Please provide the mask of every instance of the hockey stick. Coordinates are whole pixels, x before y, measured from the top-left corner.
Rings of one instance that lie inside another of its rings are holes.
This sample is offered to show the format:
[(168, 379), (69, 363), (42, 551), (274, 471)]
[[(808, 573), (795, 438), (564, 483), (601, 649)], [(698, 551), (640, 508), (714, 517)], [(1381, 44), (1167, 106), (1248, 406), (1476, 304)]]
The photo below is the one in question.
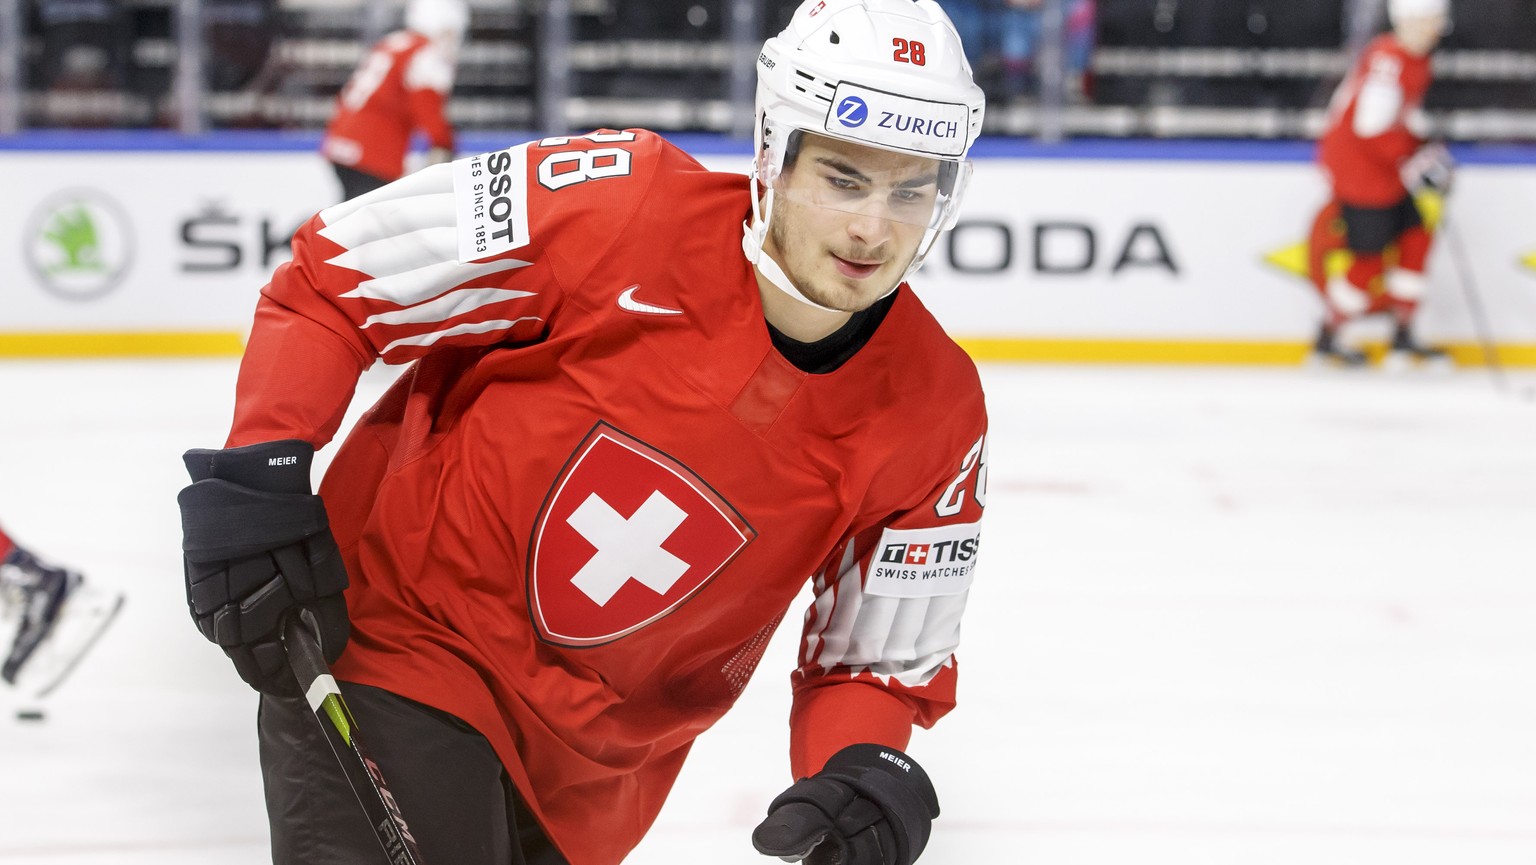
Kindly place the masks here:
[(285, 619), (282, 634), (290, 665), (391, 865), (422, 865), (422, 857), (394, 798), (387, 787), (378, 765), (369, 757), (360, 732), (325, 661), (317, 635), (319, 630), (312, 611), (304, 609)]
[(1459, 287), (1471, 314), (1484, 362), (1489, 369), (1497, 390), (1508, 394), (1509, 387), (1493, 337), (1491, 325), (1480, 295), (1472, 278), (1470, 263), (1458, 232), (1450, 221), (1442, 216), (1442, 229), (1448, 242)]

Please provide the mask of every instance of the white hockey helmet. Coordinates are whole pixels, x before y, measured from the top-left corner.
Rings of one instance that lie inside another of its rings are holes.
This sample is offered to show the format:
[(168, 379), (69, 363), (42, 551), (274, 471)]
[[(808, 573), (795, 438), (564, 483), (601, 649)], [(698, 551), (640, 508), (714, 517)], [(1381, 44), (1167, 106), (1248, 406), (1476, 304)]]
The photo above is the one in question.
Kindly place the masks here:
[(771, 217), (774, 187), (800, 134), (808, 132), (883, 150), (933, 159), (940, 167), (939, 195), (933, 207), (920, 218), (927, 229), (902, 280), (917, 270), (939, 234), (953, 226), (970, 171), (967, 155), (980, 133), (986, 97), (975, 83), (956, 30), (935, 0), (804, 0), (785, 29), (765, 42), (757, 62), (756, 120), (754, 132), (753, 219), (746, 227), (743, 246), (749, 260), (786, 293), (814, 306), (760, 250)]
[(1389, 0), (1388, 7), (1389, 20), (1394, 28), (1398, 26), (1404, 21), (1415, 18), (1437, 17), (1448, 18), (1450, 13), (1450, 5), (1449, 0)]
[(464, 0), (410, 0), (405, 11), (404, 23), (406, 28), (432, 38), (446, 37), (455, 38), (461, 37), (469, 24), (469, 9)]

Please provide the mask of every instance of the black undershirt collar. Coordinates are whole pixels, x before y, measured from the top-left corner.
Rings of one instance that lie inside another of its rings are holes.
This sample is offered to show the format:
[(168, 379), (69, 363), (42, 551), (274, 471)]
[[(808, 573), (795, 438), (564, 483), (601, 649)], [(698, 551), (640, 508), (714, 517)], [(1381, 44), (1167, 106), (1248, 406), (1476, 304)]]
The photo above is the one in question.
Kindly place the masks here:
[(815, 342), (802, 342), (791, 338), (769, 324), (768, 329), (772, 343), (776, 350), (797, 368), (806, 373), (819, 374), (835, 371), (861, 349), (871, 338), (894, 303), (898, 292), (892, 292), (869, 307), (852, 315), (848, 322), (831, 334)]

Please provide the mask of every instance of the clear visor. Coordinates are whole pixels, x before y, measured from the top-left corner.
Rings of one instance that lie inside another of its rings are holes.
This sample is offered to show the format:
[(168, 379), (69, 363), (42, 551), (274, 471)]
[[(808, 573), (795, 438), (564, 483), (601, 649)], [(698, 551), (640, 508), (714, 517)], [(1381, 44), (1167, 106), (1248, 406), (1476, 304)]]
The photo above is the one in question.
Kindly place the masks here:
[(762, 182), (780, 198), (806, 205), (913, 226), (942, 230), (953, 225), (960, 197), (969, 179), (972, 167), (970, 161), (955, 161), (899, 153), (795, 130), (784, 136), (769, 135), (769, 141), (782, 141), (787, 150), (780, 171), (765, 170)]

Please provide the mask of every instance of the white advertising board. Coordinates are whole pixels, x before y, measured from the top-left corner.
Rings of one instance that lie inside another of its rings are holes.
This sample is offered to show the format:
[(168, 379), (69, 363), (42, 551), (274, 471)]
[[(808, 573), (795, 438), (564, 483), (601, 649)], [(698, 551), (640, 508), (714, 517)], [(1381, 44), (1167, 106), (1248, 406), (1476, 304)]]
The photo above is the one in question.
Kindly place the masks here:
[[(1311, 220), (1327, 200), (1327, 188), (1317, 170), (1305, 163), (1171, 162), (1005, 160), (980, 164), (959, 225), (913, 283), (952, 331), (963, 336), (1128, 339), (1303, 341), (1314, 337), (1323, 309), (1314, 287), (1290, 266), (1302, 265)], [(1440, 235), (1430, 257), (1430, 288), (1417, 319), (1423, 337), (1458, 342), (1475, 341), (1475, 326), (1463, 280), (1469, 280), (1489, 310), (1500, 343), (1536, 343), (1536, 166), (1478, 166), (1464, 167), (1446, 209), (1450, 231)], [(1455, 251), (1465, 252), (1466, 273), (1458, 270)]]
[[(1038, 345), (1067, 346), (1058, 355), (1075, 359), (1200, 359), (1198, 351), (1159, 358), (1156, 351), (1125, 351), (1125, 346), (1284, 346), (1297, 353), (1313, 335), (1323, 309), (1310, 284), (1284, 264), (1295, 263), (1326, 190), (1314, 167), (1299, 161), (1221, 161), (1052, 158), (982, 158), (956, 229), (939, 243), (913, 284), (949, 330), (967, 344), (987, 344), (994, 357), (1052, 357)], [(287, 256), (286, 239), (309, 215), (337, 199), (339, 187), (325, 164), (311, 151), (0, 151), (0, 181), (7, 203), (0, 217), (0, 353), (112, 353), (113, 336), (152, 335), (137, 353), (236, 351), (261, 285)], [(1482, 302), (1507, 360), (1536, 363), (1536, 163), (1464, 166), (1449, 209), (1453, 243), (1438, 241), (1431, 260), (1431, 287), (1420, 316), (1421, 337), (1470, 346), (1479, 338), (1466, 282)], [(740, 171), (748, 159), (738, 155), (704, 157), (710, 167)], [(1273, 361), (1275, 353), (1226, 351), (1213, 359)]]
[(0, 210), (0, 242), (10, 247), (0, 259), (0, 332), (240, 331), (247, 325), (258, 291), (273, 268), (288, 257), (287, 239), (303, 220), (339, 195), (336, 180), (317, 157), (299, 153), (93, 152), (0, 152), (0, 185), (9, 206)]

